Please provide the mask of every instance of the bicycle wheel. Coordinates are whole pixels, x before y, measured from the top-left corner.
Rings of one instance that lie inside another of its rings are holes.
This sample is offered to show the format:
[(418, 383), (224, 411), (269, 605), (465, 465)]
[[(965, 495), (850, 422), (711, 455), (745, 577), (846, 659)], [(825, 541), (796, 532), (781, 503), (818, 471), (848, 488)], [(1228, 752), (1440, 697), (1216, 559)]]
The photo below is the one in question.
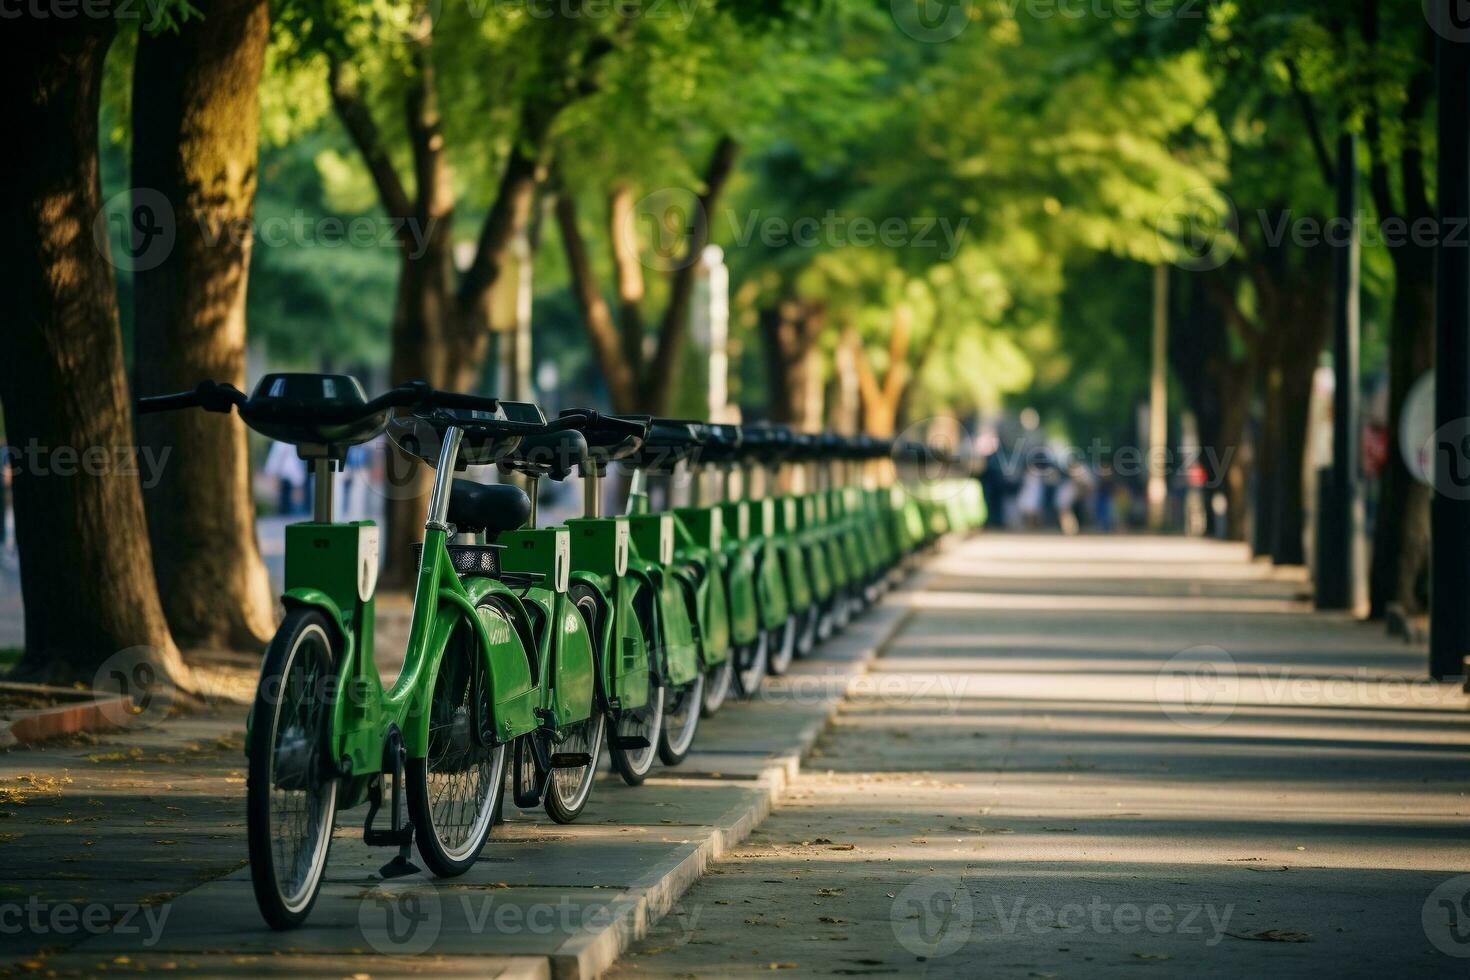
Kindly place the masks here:
[[(589, 799), (594, 782), (603, 742), (606, 725), (606, 715), (595, 706), (591, 718), (565, 728), (563, 741), (552, 748), (558, 754), (586, 754), (590, 761), (582, 767), (553, 769), (546, 791), (544, 803), (547, 814), (557, 823), (570, 823), (578, 817)], [(590, 592), (583, 591), (575, 597), (575, 606), (582, 616), (594, 647), (594, 663), (601, 664), (603, 655), (597, 600)]]
[[(665, 690), (656, 673), (650, 675), (649, 699), (640, 708), (621, 711), (611, 718), (611, 734), (608, 740), (610, 762), (627, 785), (640, 785), (646, 778), (657, 756), (657, 749), (664, 720)], [(634, 611), (651, 660), (656, 656), (657, 634), (655, 630), (652, 591), (641, 587), (634, 599)]]
[(819, 622), (821, 617), (820, 604), (814, 601), (808, 608), (802, 616), (796, 638), (796, 656), (803, 657), (810, 655), (815, 648), (817, 643)]
[[(465, 622), (451, 641), (439, 663), (429, 707), (429, 734), (426, 757), (409, 760), (406, 767), (408, 804), (420, 855), (433, 874), (445, 877), (461, 875), (472, 867), (490, 834), (504, 783), (506, 745), (495, 743), (490, 678), (475, 634)], [(495, 621), (509, 617), (492, 597), (475, 611), (493, 629), (502, 625)]]
[(319, 892), (333, 830), (338, 784), (330, 747), (330, 690), (336, 664), (329, 621), (315, 609), (291, 608), (266, 651), (251, 717), (247, 787), (247, 834), (253, 890), (261, 913), (272, 929), (289, 929), (304, 923)]
[(734, 681), (734, 655), (732, 651), (722, 663), (708, 669), (705, 673), (705, 679), (702, 710), (704, 717), (711, 717), (721, 708), (730, 695)]
[(754, 695), (767, 672), (768, 648), (768, 631), (762, 629), (756, 639), (736, 647), (731, 655), (735, 662), (734, 671), (735, 689), (740, 696), (748, 699)]
[(556, 754), (586, 754), (589, 758), (588, 764), (571, 768), (559, 767), (552, 770), (545, 794), (544, 807), (549, 817), (557, 823), (566, 824), (577, 819), (589, 799), (594, 783), (605, 731), (606, 717), (602, 712), (595, 712), (590, 718), (567, 727), (563, 741), (552, 747)]
[(665, 710), (664, 721), (658, 744), (658, 756), (666, 766), (676, 766), (684, 760), (692, 744), (700, 719), (705, 677), (700, 672), (691, 683), (671, 691)]
[(768, 672), (774, 676), (781, 676), (789, 669), (795, 655), (798, 623), (797, 614), (789, 615), (783, 624), (770, 631), (768, 663)]

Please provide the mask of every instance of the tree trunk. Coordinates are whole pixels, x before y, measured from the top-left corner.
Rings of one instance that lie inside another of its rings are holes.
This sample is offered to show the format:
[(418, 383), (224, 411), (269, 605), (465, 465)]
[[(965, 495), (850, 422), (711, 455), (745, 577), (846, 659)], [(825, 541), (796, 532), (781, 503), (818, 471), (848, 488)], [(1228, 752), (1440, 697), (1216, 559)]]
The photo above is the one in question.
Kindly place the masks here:
[(820, 429), (822, 417), (822, 392), (816, 346), (822, 323), (821, 312), (790, 298), (780, 300), (773, 306), (761, 311), (759, 319), (768, 380), (768, 410), (772, 420), (806, 431)]
[[(133, 86), (134, 124), (132, 176), (137, 210), (159, 196), (171, 206), (176, 239), (162, 262), (141, 264), (134, 273), (135, 388), (142, 395), (186, 390), (204, 378), (245, 385), (245, 295), (252, 240), (251, 219), (256, 182), (258, 89), (270, 29), (266, 0), (223, 0), (200, 5), (205, 17), (188, 19), (176, 32), (144, 33), (139, 41)], [(263, 644), (274, 628), (274, 598), (257, 543), (245, 426), (232, 416), (190, 411), (146, 416), (138, 420), (139, 442), (157, 452), (169, 448), (173, 460), (145, 496), (158, 586), (172, 634), (183, 647), (251, 649)]]
[[(449, 356), (450, 345), (444, 335), (453, 304), (450, 223), (447, 219), (432, 223), (422, 254), (414, 258), (406, 249), (402, 254), (391, 338), (390, 384), (396, 385), (422, 379), (435, 388), (446, 387), (453, 370)], [(412, 545), (421, 540), (433, 472), (430, 466), (403, 453), (390, 443), (387, 451), (385, 489), (387, 499), (384, 562), (380, 583), (387, 588), (407, 588), (414, 578)]]
[(682, 263), (672, 273), (667, 304), (661, 321), (658, 341), (651, 365), (639, 384), (645, 409), (657, 415), (666, 412), (672, 398), (675, 380), (679, 373), (695, 279), (703, 251), (709, 243), (712, 212), (734, 168), (738, 145), (729, 136), (722, 136), (716, 144), (704, 173), (704, 188), (698, 199), (698, 206), (692, 217)]
[(1278, 512), (1281, 431), (1278, 421), (1280, 417), (1280, 373), (1276, 355), (1267, 351), (1262, 359), (1263, 369), (1260, 380), (1260, 398), (1261, 414), (1258, 428), (1260, 452), (1255, 471), (1254, 495), (1252, 510), (1251, 546), (1254, 558), (1271, 556), (1276, 538), (1276, 524)]
[(1274, 541), (1271, 552), (1273, 563), (1279, 565), (1303, 565), (1306, 561), (1304, 540), (1306, 507), (1304, 476), (1310, 419), (1310, 401), (1314, 374), (1317, 366), (1316, 347), (1306, 350), (1287, 350), (1280, 366), (1281, 378), (1276, 424), (1280, 426), (1277, 474), (1278, 489), (1275, 499)]
[(153, 576), (151, 550), (135, 462), (130, 398), (124, 369), (115, 288), (101, 213), (97, 147), (99, 96), (104, 61), (115, 27), (109, 17), (10, 21), (0, 51), (0, 78), (5, 82), (5, 131), (13, 134), (6, 177), (0, 190), (0, 218), (7, 233), (0, 237), (0, 299), (8, 315), (10, 347), (0, 362), (0, 395), (10, 441), (25, 453), (15, 467), (14, 500), (25, 611), (26, 651), (16, 673), (23, 678), (91, 682), (101, 664), (120, 650), (141, 647), (166, 675), (188, 686), (189, 677), (170, 635)]
[(607, 303), (598, 285), (589, 254), (578, 224), (576, 201), (564, 187), (558, 194), (554, 209), (571, 279), (572, 290), (577, 302), (615, 412), (630, 413), (637, 411), (639, 399), (638, 384), (639, 365), (625, 348)]
[(1247, 536), (1249, 505), (1247, 486), (1247, 470), (1250, 460), (1245, 444), (1249, 420), (1253, 371), (1248, 363), (1226, 365), (1217, 375), (1221, 410), (1216, 447), (1217, 457), (1217, 484), (1226, 495), (1226, 538), (1243, 542)]
[(1399, 431), (1403, 408), (1409, 389), (1433, 364), (1434, 283), (1433, 255), (1406, 242), (1391, 250), (1395, 269), (1395, 287), (1390, 334), (1390, 379), (1387, 460), (1382, 474), (1370, 576), (1371, 618), (1382, 617), (1388, 603), (1401, 603), (1410, 612), (1421, 611), (1425, 605), (1419, 587), (1428, 562), (1430, 489), (1414, 479), (1405, 465)]

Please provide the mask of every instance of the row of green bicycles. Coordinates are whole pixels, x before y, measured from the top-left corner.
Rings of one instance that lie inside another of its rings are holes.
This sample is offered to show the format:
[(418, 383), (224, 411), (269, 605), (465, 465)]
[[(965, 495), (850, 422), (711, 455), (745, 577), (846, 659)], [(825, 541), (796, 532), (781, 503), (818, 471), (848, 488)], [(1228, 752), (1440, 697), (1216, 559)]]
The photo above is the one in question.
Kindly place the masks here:
[[(899, 581), (921, 552), (949, 531), (979, 527), (984, 515), (978, 483), (953, 474), (953, 457), (921, 443), (571, 410), (549, 420), (536, 404), (446, 392), (413, 382), (369, 400), (356, 380), (342, 375), (272, 374), (248, 396), (232, 386), (204, 381), (191, 392), (140, 399), (139, 411), (234, 411), (256, 432), (294, 445), (316, 474), (313, 518), (286, 528), (285, 617), (266, 651), (248, 726), (247, 828), (254, 893), (266, 922), (280, 930), (304, 923), (320, 890), (337, 811), (366, 804), (364, 842), (397, 850), (382, 875), (413, 874), (412, 849), (436, 876), (456, 876), (472, 867), (496, 824), (506, 792), (520, 809), (542, 808), (554, 822), (574, 821), (587, 806), (604, 752), (622, 780), (639, 785), (656, 765), (677, 766), (692, 749), (701, 719), (758, 690)], [(407, 648), (397, 678), (386, 688), (374, 657), (374, 600), (379, 562), (377, 525), (334, 520), (331, 478), (349, 449), (386, 433), (400, 450), (435, 467), (417, 565)], [(553, 526), (538, 524), (538, 485), (576, 475), (583, 485), (583, 516)], [(484, 483), (468, 478), (469, 471), (492, 467), (515, 481)], [(626, 506), (605, 515), (605, 492), (626, 487)]]

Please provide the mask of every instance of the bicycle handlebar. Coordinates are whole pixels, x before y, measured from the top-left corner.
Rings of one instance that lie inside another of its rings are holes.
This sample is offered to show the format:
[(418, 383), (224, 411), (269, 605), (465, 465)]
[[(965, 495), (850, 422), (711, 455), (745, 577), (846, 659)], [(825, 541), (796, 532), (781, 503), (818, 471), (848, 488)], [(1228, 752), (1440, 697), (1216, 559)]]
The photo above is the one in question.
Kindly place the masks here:
[(248, 399), (240, 390), (227, 383), (218, 383), (206, 380), (200, 382), (192, 391), (163, 395), (137, 398), (137, 409), (140, 414), (146, 414), (197, 407), (212, 412), (228, 413), (231, 409), (244, 404)]
[[(223, 414), (237, 408), (245, 420), (267, 416), (276, 422), (293, 416), (305, 421), (329, 421), (335, 423), (347, 423), (368, 419), (392, 408), (441, 409), (495, 413), (500, 411), (500, 399), (432, 389), (426, 382), (416, 381), (400, 385), (371, 400), (346, 410), (333, 411), (319, 406), (311, 410), (291, 411), (295, 406), (265, 403), (260, 405), (231, 384), (206, 380), (201, 382), (191, 391), (162, 395), (141, 397), (136, 400), (137, 412), (145, 414), (196, 408)], [(544, 427), (534, 423), (495, 420), (497, 425), (529, 431), (539, 431)]]

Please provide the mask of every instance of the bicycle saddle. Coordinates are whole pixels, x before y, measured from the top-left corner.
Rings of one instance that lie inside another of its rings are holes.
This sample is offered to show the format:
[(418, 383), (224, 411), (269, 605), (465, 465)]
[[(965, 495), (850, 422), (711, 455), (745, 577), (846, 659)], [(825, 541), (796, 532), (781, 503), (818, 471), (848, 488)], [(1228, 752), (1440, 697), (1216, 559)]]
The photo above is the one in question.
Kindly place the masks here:
[(355, 378), (345, 375), (298, 373), (273, 373), (262, 377), (249, 399), (239, 406), (240, 414), (254, 430), (272, 439), (295, 445), (320, 445), (346, 447), (367, 442), (383, 432), (388, 423), (390, 408), (372, 411), (362, 387)]
[(502, 472), (515, 472), (535, 476), (548, 476), (555, 481), (562, 481), (572, 472), (582, 466), (589, 458), (588, 439), (579, 431), (572, 429), (531, 435), (522, 438), (516, 446), (498, 459), (497, 464)]
[(498, 533), (522, 528), (530, 518), (530, 497), (519, 487), (503, 484), (482, 484), (467, 480), (455, 479), (452, 484), (447, 519), (459, 532), (474, 532), (485, 531), (492, 540)]

